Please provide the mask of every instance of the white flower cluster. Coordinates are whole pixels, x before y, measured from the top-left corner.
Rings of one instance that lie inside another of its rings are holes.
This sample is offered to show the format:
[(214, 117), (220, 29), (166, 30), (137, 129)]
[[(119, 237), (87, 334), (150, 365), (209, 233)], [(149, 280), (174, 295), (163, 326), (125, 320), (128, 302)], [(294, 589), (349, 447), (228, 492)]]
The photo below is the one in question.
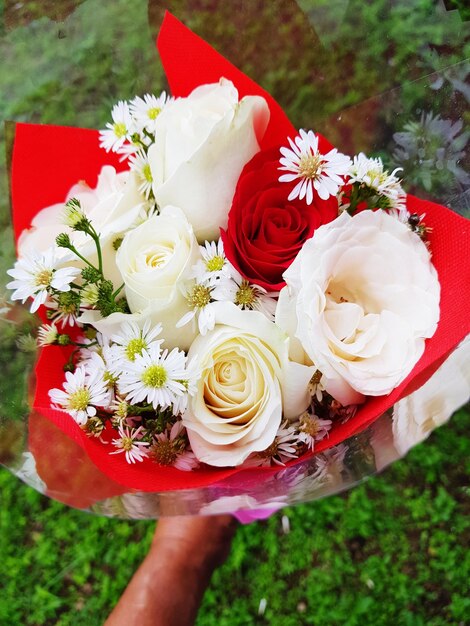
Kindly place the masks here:
[[(189, 397), (195, 393), (197, 375), (194, 364), (189, 364), (185, 353), (175, 348), (171, 351), (162, 350), (161, 325), (151, 327), (148, 321), (141, 328), (135, 323), (124, 322), (110, 340), (98, 333), (93, 341), (83, 344), (75, 371), (66, 373), (66, 380), (62, 389), (53, 389), (49, 392), (52, 401), (56, 407), (69, 413), (80, 426), (91, 436), (101, 436), (108, 422), (118, 429), (119, 438), (113, 439), (113, 445), (118, 448), (116, 452), (125, 452), (125, 458), (130, 464), (152, 455), (162, 464), (188, 464), (188, 459), (192, 459), (190, 470), (195, 464), (195, 459), (187, 449), (188, 443), (181, 417), (187, 407)], [(168, 449), (165, 458), (161, 449), (164, 443)]]
[(129, 102), (119, 101), (113, 108), (111, 114), (112, 122), (106, 124), (106, 129), (100, 131), (100, 146), (107, 151), (112, 151), (122, 155), (129, 160), (130, 170), (136, 173), (139, 183), (139, 191), (148, 199), (153, 196), (152, 186), (153, 182), (153, 177), (147, 154), (149, 147), (155, 143), (156, 120), (167, 104), (174, 100), (163, 91), (158, 97), (152, 94), (145, 94), (142, 98), (138, 96)]
[(360, 204), (371, 199), (372, 204), (366, 208), (383, 208), (398, 216), (401, 221), (406, 222), (409, 216), (406, 206), (406, 194), (401, 186), (401, 180), (395, 175), (403, 168), (397, 168), (391, 173), (385, 170), (381, 158), (369, 158), (361, 152), (352, 159), (332, 148), (324, 155), (319, 148), (319, 137), (311, 130), (307, 132), (301, 129), (298, 136), (293, 140), (288, 138), (290, 148), (282, 147), (279, 170), (286, 172), (279, 177), (279, 181), (287, 183), (297, 182), (287, 199), (292, 200), (297, 198), (304, 199), (309, 206), (314, 202), (315, 192), (322, 201), (335, 196), (345, 184), (353, 188), (349, 193), (341, 192), (340, 199), (340, 209), (348, 210), (352, 215)]
[(204, 246), (199, 247), (201, 258), (192, 267), (190, 275), (193, 280), (184, 285), (185, 294), (190, 310), (177, 322), (176, 327), (180, 328), (191, 322), (196, 322), (199, 333), (204, 335), (215, 327), (214, 302), (230, 302), (244, 310), (255, 310), (260, 312), (273, 322), (278, 294), (269, 293), (262, 287), (246, 280), (241, 275), (226, 258), (223, 247), (223, 243), (220, 238), (217, 242), (205, 242)]
[[(427, 248), (419, 236), (427, 233), (418, 215), (409, 215), (397, 171), (388, 174), (380, 159), (369, 159), (362, 153), (350, 159), (313, 132), (302, 130), (282, 148), (279, 163), (270, 149), (263, 164), (262, 143), (269, 119), (269, 107), (263, 97), (251, 96), (240, 99), (232, 82), (222, 79), (217, 84), (200, 86), (184, 99), (150, 95), (117, 104), (111, 112), (112, 120), (100, 134), (100, 146), (127, 159), (128, 170), (118, 174), (110, 165), (102, 168), (95, 190), (80, 182), (70, 190), (65, 204), (44, 208), (18, 240), (19, 260), (9, 272), (13, 300), (30, 301), (33, 313), (44, 305), (48, 322), (40, 326), (37, 341), (40, 346), (69, 346), (71, 354), (62, 387), (49, 390), (54, 408), (67, 412), (88, 435), (99, 438), (131, 465), (152, 458), (157, 464), (191, 471), (201, 462), (217, 467), (282, 465), (317, 446), (337, 423), (351, 419), (365, 397), (388, 394), (408, 376), (424, 351), (425, 339), (433, 335), (439, 318), (439, 284)], [(236, 200), (246, 204), (247, 219), (240, 226), (238, 241), (218, 238), (227, 234)], [(266, 189), (257, 192), (258, 163)]]

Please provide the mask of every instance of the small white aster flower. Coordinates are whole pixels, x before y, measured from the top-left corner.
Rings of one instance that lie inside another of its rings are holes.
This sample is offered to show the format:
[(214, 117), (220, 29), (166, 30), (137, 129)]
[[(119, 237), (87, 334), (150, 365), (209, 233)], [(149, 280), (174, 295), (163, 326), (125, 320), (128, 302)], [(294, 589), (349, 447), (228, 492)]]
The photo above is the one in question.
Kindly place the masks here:
[(111, 412), (122, 420), (126, 419), (128, 416), (129, 409), (131, 405), (120, 395), (117, 393), (114, 399), (109, 406), (110, 413)]
[(80, 366), (73, 372), (65, 372), (66, 380), (63, 385), (63, 390), (55, 388), (48, 391), (54, 406), (70, 414), (76, 422), (80, 425), (86, 424), (88, 418), (96, 415), (96, 407), (103, 407), (108, 405), (110, 394), (99, 372), (91, 375), (87, 372), (84, 366)]
[(215, 314), (213, 309), (212, 296), (211, 297), (212, 289), (209, 285), (194, 283), (190, 286), (186, 286), (186, 299), (191, 310), (181, 317), (176, 324), (177, 329), (182, 327), (193, 320), (197, 322), (198, 329), (200, 334), (204, 335), (215, 327)]
[(224, 250), (222, 238), (215, 242), (210, 242), (206, 241), (204, 245), (199, 247), (202, 258), (192, 268), (192, 275), (198, 283), (204, 284), (206, 283), (210, 286), (215, 286), (220, 279), (231, 278), (233, 266), (227, 261)]
[(153, 179), (151, 170), (147, 155), (141, 149), (129, 157), (129, 165), (131, 170), (135, 171), (139, 181), (139, 190), (145, 197), (148, 200), (152, 190)]
[(318, 136), (311, 131), (306, 132), (301, 129), (294, 141), (288, 138), (291, 149), (283, 146), (280, 150), (282, 155), (279, 170), (289, 173), (279, 176), (279, 181), (289, 183), (299, 180), (289, 195), (287, 200), (292, 200), (298, 197), (301, 201), (304, 197), (308, 205), (312, 204), (315, 190), (322, 200), (326, 200), (331, 196), (335, 196), (344, 182), (343, 177), (348, 173), (351, 163), (351, 159), (334, 148), (325, 155), (321, 154), (318, 149)]
[(269, 320), (274, 321), (274, 317), (277, 303), (277, 294), (269, 292), (259, 285), (249, 283), (249, 281), (245, 279), (233, 268), (232, 271), (232, 278), (221, 280), (217, 286), (213, 289), (212, 298), (218, 301), (230, 301), (245, 310), (257, 310), (264, 314)]
[(57, 340), (59, 336), (59, 332), (55, 323), (50, 324), (44, 324), (38, 329), (38, 333), (37, 342), (39, 346), (45, 346), (54, 344)]
[(106, 129), (100, 131), (100, 147), (104, 148), (107, 152), (112, 151), (119, 152), (126, 141), (130, 141), (134, 130), (134, 124), (128, 103), (125, 101), (119, 101), (113, 108), (111, 113), (112, 119), (112, 123), (106, 123)]
[(272, 444), (262, 452), (258, 452), (250, 456), (243, 466), (248, 467), (258, 467), (269, 466), (273, 464), (283, 466), (288, 461), (298, 457), (298, 452), (297, 447), (301, 441), (298, 434), (293, 426), (289, 426), (285, 421), (280, 427)]
[(37, 311), (40, 306), (46, 303), (48, 291), (53, 290), (64, 292), (70, 291), (70, 284), (80, 273), (80, 269), (72, 267), (56, 268), (59, 260), (56, 256), (54, 248), (50, 248), (43, 253), (33, 252), (19, 259), (15, 264), (14, 268), (6, 272), (15, 279), (6, 285), (7, 289), (15, 290), (11, 296), (11, 300), (20, 300), (24, 303), (29, 298), (33, 298), (31, 312)]
[(305, 443), (310, 450), (314, 449), (315, 442), (324, 439), (328, 434), (332, 426), (332, 421), (320, 419), (316, 415), (312, 415), (306, 412), (300, 417), (299, 424), (299, 440)]
[(142, 462), (148, 455), (147, 445), (149, 447), (150, 443), (138, 440), (142, 433), (142, 426), (137, 429), (133, 429), (121, 426), (118, 427), (119, 438), (113, 439), (112, 444), (118, 449), (110, 454), (115, 454), (124, 453), (126, 460), (129, 464), (133, 464), (137, 462)]
[(125, 322), (121, 325), (120, 330), (111, 337), (115, 345), (114, 348), (115, 362), (113, 368), (116, 372), (121, 371), (126, 368), (127, 364), (135, 362), (137, 356), (141, 355), (144, 350), (149, 350), (152, 345), (156, 345), (159, 350), (163, 341), (162, 339), (156, 340), (162, 330), (162, 325), (159, 323), (152, 327), (150, 320), (147, 319), (142, 329), (136, 322)]
[(385, 196), (388, 200), (390, 205), (389, 208), (397, 211), (401, 219), (405, 219), (403, 213), (408, 214), (406, 207), (406, 194), (401, 185), (401, 180), (395, 175), (403, 168), (397, 168), (391, 173), (384, 169), (383, 163), (380, 158), (368, 158), (364, 153), (360, 153), (353, 157), (353, 161), (348, 173), (350, 180), (349, 182), (361, 184), (373, 190), (379, 195)]
[(130, 110), (135, 122), (138, 132), (140, 132), (144, 129), (151, 133), (155, 133), (156, 120), (166, 105), (175, 99), (168, 97), (164, 90), (158, 97), (152, 94), (145, 94), (143, 97), (137, 96), (130, 102)]
[(56, 301), (52, 300), (53, 301), (46, 301), (45, 306), (50, 312), (50, 319), (53, 319), (54, 323), (60, 323), (62, 328), (68, 326), (72, 327), (78, 324), (78, 320), (79, 312), (78, 308), (72, 305), (69, 307), (63, 307), (59, 305)]
[(162, 353), (158, 344), (153, 343), (140, 354), (135, 356), (135, 360), (127, 363), (126, 369), (121, 375), (118, 382), (119, 392), (126, 396), (126, 400), (131, 403), (148, 402), (155, 410), (159, 406), (162, 410), (172, 406), (176, 398), (186, 393), (186, 386), (179, 381), (185, 380), (186, 373), (185, 369), (186, 355), (175, 347), (169, 354), (167, 349)]
[(179, 420), (172, 425), (171, 429), (167, 429), (162, 433), (155, 435), (154, 440), (149, 452), (149, 455), (157, 464), (165, 466), (172, 466), (183, 471), (190, 471), (198, 467), (199, 463), (192, 451), (188, 450), (187, 445), (187, 441), (184, 437), (186, 430), (181, 420)]

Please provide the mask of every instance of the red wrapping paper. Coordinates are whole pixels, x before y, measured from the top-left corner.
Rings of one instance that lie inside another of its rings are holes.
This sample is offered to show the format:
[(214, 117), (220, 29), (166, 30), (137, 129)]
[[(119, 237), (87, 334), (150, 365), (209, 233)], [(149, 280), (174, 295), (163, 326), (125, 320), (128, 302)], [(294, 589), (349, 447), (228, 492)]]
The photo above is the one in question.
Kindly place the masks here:
[[(329, 437), (316, 445), (315, 452), (319, 452), (339, 443), (364, 429), (402, 397), (421, 386), (434, 372), (447, 356), (470, 331), (470, 221), (435, 203), (408, 196), (408, 211), (426, 215), (425, 224), (433, 229), (429, 237), (433, 260), (441, 285), (441, 317), (436, 333), (426, 344), (425, 352), (406, 380), (389, 395), (369, 399), (347, 423), (334, 426)], [(67, 192), (74, 183), (84, 179), (92, 188), (103, 165), (110, 164), (120, 171), (126, 168), (116, 155), (99, 148), (98, 131), (66, 127), (17, 124), (13, 154), (12, 179), (13, 221), (16, 240), (41, 208), (64, 201)], [(37, 383), (33, 409), (51, 421), (82, 448), (94, 464), (107, 476), (124, 487), (147, 491), (166, 491), (204, 487), (242, 472), (245, 477), (275, 473), (280, 468), (260, 468), (256, 470), (203, 468), (192, 472), (183, 472), (174, 468), (157, 466), (149, 460), (129, 466), (122, 455), (109, 455), (114, 448), (95, 439), (88, 438), (68, 414), (51, 408), (48, 393), (50, 388), (61, 387), (64, 377), (62, 367), (68, 356), (63, 348), (49, 347), (42, 351), (36, 369)], [(241, 96), (258, 95), (266, 98), (272, 115), (262, 148), (286, 143), (286, 136), (294, 136), (298, 133), (277, 102), (260, 87), (167, 12), (158, 39), (158, 47), (173, 95), (186, 96), (199, 85), (218, 81), (222, 76), (233, 81)], [(323, 138), (319, 149), (326, 151), (332, 146)], [(113, 432), (106, 430), (103, 438), (110, 443)]]

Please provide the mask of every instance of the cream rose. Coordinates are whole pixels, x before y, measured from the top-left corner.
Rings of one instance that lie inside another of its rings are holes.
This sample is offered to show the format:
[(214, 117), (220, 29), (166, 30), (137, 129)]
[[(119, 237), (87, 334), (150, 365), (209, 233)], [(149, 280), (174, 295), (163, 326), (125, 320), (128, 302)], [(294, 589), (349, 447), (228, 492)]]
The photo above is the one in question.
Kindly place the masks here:
[(312, 372), (311, 368), (288, 361), (288, 337), (261, 313), (253, 311), (243, 311), (231, 303), (222, 302), (214, 304), (216, 327), (204, 336), (197, 336), (188, 353), (189, 360), (193, 359), (201, 373), (196, 394), (190, 399), (188, 408), (183, 417), (194, 454), (202, 462), (216, 466), (239, 466), (252, 452), (265, 450), (273, 441), (283, 416), (290, 418), (299, 415), (309, 404), (307, 388)]
[(434, 335), (439, 317), (440, 286), (426, 246), (404, 223), (382, 211), (363, 211), (352, 218), (345, 212), (333, 222), (317, 229), (313, 237), (305, 243), (294, 262), (284, 274), (287, 285), (281, 292), (276, 313), (276, 322), (294, 338), (291, 356), (301, 362), (312, 362), (323, 374), (322, 381), (327, 391), (344, 404), (357, 403), (363, 395), (375, 396), (387, 394), (408, 375), (423, 353), (425, 339)]
[[(121, 283), (121, 278), (115, 262), (116, 252), (113, 247), (113, 242), (138, 222), (139, 217), (146, 203), (145, 199), (139, 191), (136, 177), (133, 172), (123, 172), (118, 174), (112, 166), (104, 166), (99, 174), (96, 188), (90, 188), (86, 183), (81, 182), (73, 186), (68, 193), (65, 202), (44, 208), (33, 219), (30, 229), (23, 231), (18, 241), (19, 256), (34, 250), (43, 251), (54, 245), (56, 236), (62, 232), (68, 232), (79, 252), (92, 263), (97, 261), (96, 247), (92, 240), (82, 233), (75, 233), (63, 224), (64, 203), (72, 197), (80, 201), (82, 208), (100, 236), (104, 265), (104, 274), (117, 288)], [(77, 266), (83, 263), (77, 259)]]
[(221, 79), (220, 83), (199, 86), (188, 97), (177, 99), (166, 106), (156, 120), (156, 141), (147, 152), (153, 180), (153, 191), (159, 206), (174, 205), (181, 207), (190, 222), (199, 241), (218, 239), (221, 228), (227, 227), (227, 218), (238, 179), (244, 166), (259, 150), (259, 145), (269, 121), (269, 109), (265, 100), (258, 96), (247, 96), (239, 102), (237, 90), (229, 80)]
[[(153, 323), (161, 322), (163, 326), (163, 336), (166, 348), (177, 347), (187, 350), (196, 333), (190, 324), (180, 329), (175, 326), (178, 320), (189, 311), (188, 303), (181, 289), (192, 267), (200, 257), (199, 249), (191, 226), (180, 209), (168, 206), (156, 215), (126, 234), (116, 256), (116, 263), (124, 282), (127, 302), (132, 313), (139, 314), (140, 319), (151, 318)], [(115, 322), (111, 318), (107, 325), (111, 325)], [(103, 333), (103, 323), (100, 328)]]

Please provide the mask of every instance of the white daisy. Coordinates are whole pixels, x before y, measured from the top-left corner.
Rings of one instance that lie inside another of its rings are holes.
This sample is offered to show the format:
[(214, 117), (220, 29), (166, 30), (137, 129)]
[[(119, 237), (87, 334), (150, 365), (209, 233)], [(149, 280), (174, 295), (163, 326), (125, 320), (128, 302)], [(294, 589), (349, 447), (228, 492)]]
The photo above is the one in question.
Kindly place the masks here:
[(300, 417), (299, 424), (299, 439), (309, 447), (310, 451), (314, 449), (315, 442), (324, 439), (327, 435), (332, 426), (332, 421), (320, 419), (316, 415), (312, 415), (306, 412)]
[(59, 336), (59, 332), (54, 322), (51, 324), (44, 324), (38, 329), (38, 333), (37, 342), (39, 346), (45, 346), (55, 344)]
[(390, 174), (384, 167), (381, 158), (368, 158), (364, 153), (360, 153), (354, 157), (348, 173), (350, 178), (350, 182), (365, 186), (388, 199), (390, 209), (395, 209), (402, 219), (404, 213), (409, 214), (406, 210), (406, 194), (401, 185), (401, 180), (395, 175), (403, 168), (397, 168)]
[(176, 324), (177, 329), (182, 327), (193, 320), (197, 322), (198, 329), (200, 334), (204, 335), (209, 331), (213, 329), (215, 325), (215, 315), (211, 295), (212, 287), (202, 284), (194, 283), (190, 286), (187, 286), (185, 290), (186, 299), (191, 310), (181, 317)]
[(140, 354), (135, 356), (135, 361), (126, 363), (126, 370), (121, 374), (118, 384), (119, 392), (126, 396), (126, 400), (132, 403), (149, 402), (156, 410), (158, 406), (163, 410), (172, 406), (176, 398), (186, 393), (186, 386), (180, 381), (185, 380), (186, 373), (185, 368), (186, 355), (175, 347), (169, 354), (167, 349), (162, 354), (158, 343), (153, 343)]
[(158, 335), (162, 332), (162, 325), (159, 323), (152, 327), (150, 320), (146, 320), (142, 328), (135, 322), (124, 322), (121, 326), (119, 331), (111, 337), (114, 344), (114, 361), (113, 370), (117, 372), (121, 371), (126, 368), (129, 363), (135, 362), (137, 356), (141, 355), (144, 350), (149, 350), (151, 346), (156, 345), (159, 351), (163, 340), (157, 340)]
[(112, 444), (118, 449), (110, 454), (115, 454), (124, 453), (127, 462), (130, 464), (137, 462), (142, 462), (148, 455), (148, 451), (146, 448), (150, 445), (149, 442), (141, 441), (138, 439), (142, 433), (142, 426), (137, 429), (125, 428), (122, 425), (118, 427), (119, 438), (113, 439)]
[(186, 431), (181, 420), (172, 425), (171, 429), (167, 429), (162, 433), (155, 435), (154, 440), (149, 452), (149, 455), (157, 464), (165, 466), (173, 466), (183, 471), (190, 471), (198, 467), (199, 463), (193, 452), (187, 449), (188, 443), (185, 434)]
[(232, 278), (219, 281), (219, 284), (212, 290), (212, 299), (220, 301), (230, 301), (245, 310), (256, 310), (262, 312), (269, 320), (274, 321), (274, 317), (277, 301), (277, 294), (273, 292), (269, 292), (259, 285), (249, 283), (249, 281), (245, 279), (233, 268), (231, 270)]
[[(32, 252), (18, 260), (13, 268), (6, 272), (15, 279), (6, 285), (8, 289), (15, 290), (11, 297), (12, 300), (20, 300), (24, 303), (28, 298), (32, 297), (31, 313), (35, 311), (46, 302), (49, 291), (54, 290), (61, 292), (70, 291), (70, 285), (80, 272), (80, 268), (68, 267), (57, 269), (56, 266), (59, 260), (56, 256), (54, 248), (50, 248), (43, 253)], [(63, 258), (59, 262), (63, 263)]]
[(144, 129), (151, 133), (155, 133), (156, 120), (165, 106), (173, 100), (173, 98), (167, 96), (166, 92), (163, 91), (159, 97), (152, 94), (145, 94), (142, 98), (138, 96), (133, 99), (130, 104), (130, 110), (135, 120), (138, 132), (140, 132)]
[(288, 461), (298, 457), (299, 436), (294, 427), (288, 425), (285, 421), (280, 427), (272, 444), (262, 452), (258, 452), (251, 456), (244, 464), (245, 467), (258, 467), (269, 466), (273, 464), (283, 466)]
[(306, 132), (301, 129), (294, 141), (288, 138), (291, 149), (284, 147), (280, 149), (282, 156), (280, 160), (281, 167), (279, 169), (288, 173), (280, 176), (278, 181), (289, 183), (300, 179), (288, 196), (288, 200), (292, 200), (298, 197), (301, 201), (305, 197), (308, 205), (312, 204), (314, 196), (314, 189), (323, 201), (337, 194), (340, 187), (344, 182), (343, 178), (348, 172), (351, 162), (350, 158), (334, 149), (330, 150), (325, 156), (318, 152), (318, 136), (311, 131)]
[(106, 123), (106, 129), (100, 131), (100, 146), (107, 151), (119, 152), (127, 140), (131, 142), (131, 137), (135, 129), (128, 103), (125, 101), (119, 101), (113, 108), (111, 113), (112, 119), (112, 123)]
[(135, 171), (139, 181), (139, 190), (145, 197), (147, 201), (152, 191), (153, 177), (146, 153), (140, 150), (129, 157), (129, 166), (131, 170)]
[(90, 375), (86, 370), (84, 366), (80, 366), (73, 372), (65, 372), (66, 380), (63, 385), (63, 390), (55, 388), (49, 391), (49, 395), (55, 407), (69, 413), (78, 424), (82, 425), (86, 424), (88, 418), (96, 415), (96, 407), (104, 407), (108, 405), (110, 396), (109, 392), (99, 372), (94, 375)]
[(202, 258), (192, 268), (192, 275), (198, 283), (206, 283), (210, 286), (214, 286), (220, 280), (231, 276), (233, 267), (227, 260), (225, 254), (222, 239), (219, 239), (218, 242), (210, 242), (206, 241), (204, 245), (199, 247)]
[[(60, 323), (62, 328), (68, 326), (72, 327), (78, 324), (78, 317), (80, 313), (79, 306), (75, 300), (71, 298), (70, 301), (65, 301), (65, 297), (61, 297), (59, 302), (52, 300), (45, 302), (45, 307), (50, 310), (48, 312), (48, 318), (54, 321), (54, 323)], [(68, 295), (68, 291), (66, 295)]]

